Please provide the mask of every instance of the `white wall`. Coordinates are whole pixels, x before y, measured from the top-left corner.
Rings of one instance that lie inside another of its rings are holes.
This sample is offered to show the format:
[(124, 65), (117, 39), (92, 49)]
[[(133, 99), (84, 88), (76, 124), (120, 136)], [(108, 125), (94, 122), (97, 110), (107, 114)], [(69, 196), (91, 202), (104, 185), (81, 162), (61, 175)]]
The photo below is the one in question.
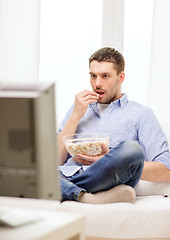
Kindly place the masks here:
[(40, 0), (0, 0), (0, 81), (8, 80), (13, 81), (38, 80), (39, 64), (39, 22)]
[[(126, 62), (126, 66), (125, 71), (126, 77), (123, 87), (123, 91), (127, 92), (129, 99), (142, 103), (151, 107), (161, 121), (169, 122), (169, 93), (170, 83), (169, 79), (170, 31), (170, 0), (130, 0), (126, 1), (122, 0), (88, 0), (84, 1), (74, 0), (65, 0), (61, 1), (55, 0), (41, 0), (41, 5), (39, 0), (0, 0), (0, 80), (18, 80), (23, 81), (31, 79), (37, 81), (39, 78), (48, 81), (52, 79), (57, 82), (57, 104), (58, 122), (60, 122), (69, 106), (74, 102), (74, 96), (77, 92), (86, 88), (90, 89), (89, 79), (88, 58), (94, 51), (103, 46), (109, 45), (123, 51)], [(39, 36), (39, 23), (40, 25), (40, 39)], [(40, 66), (39, 63), (39, 52), (40, 54)]]
[(41, 11), (40, 46), (40, 79), (47, 79), (45, 80), (53, 79), (57, 84), (57, 101), (58, 123), (63, 118), (70, 105), (74, 103), (74, 98), (75, 94), (82, 90), (91, 88), (89, 82), (89, 76), (88, 59), (92, 53), (101, 47), (102, 29), (102, 12), (103, 0), (88, 0), (84, 1), (74, 0), (64, 0), (60, 1), (52, 0), (41, 0)]
[(148, 104), (153, 110), (154, 108), (155, 113), (161, 122), (165, 125), (170, 125), (170, 110), (169, 106), (170, 100), (170, 96), (169, 92), (170, 88), (170, 76), (169, 72), (170, 66), (170, 58), (169, 60), (170, 52), (170, 0), (156, 0), (154, 7), (153, 25), (152, 38), (151, 53), (150, 70), (148, 90)]
[(125, 1), (123, 0), (103, 0), (103, 15), (102, 34), (102, 46), (109, 46), (113, 47), (123, 53), (124, 41), (124, 9)]
[(126, 64), (125, 69), (125, 81), (123, 85), (123, 91), (127, 93), (130, 100), (133, 100), (142, 104), (147, 105), (148, 84), (149, 80), (150, 61), (152, 29), (153, 12), (154, 2), (153, 0), (129, 0), (125, 2), (124, 25), (124, 43), (123, 52), (125, 59)]

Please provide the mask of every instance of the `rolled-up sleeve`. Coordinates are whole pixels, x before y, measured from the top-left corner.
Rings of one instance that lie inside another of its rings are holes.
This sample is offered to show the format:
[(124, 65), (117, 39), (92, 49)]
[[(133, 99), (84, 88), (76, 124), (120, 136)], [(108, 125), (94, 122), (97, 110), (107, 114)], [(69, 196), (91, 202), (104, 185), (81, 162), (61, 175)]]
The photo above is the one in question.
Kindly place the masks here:
[(66, 114), (64, 118), (59, 125), (58, 129), (57, 130), (57, 134), (59, 134), (62, 130), (67, 122), (73, 110), (73, 106), (71, 106), (71, 107)]
[(145, 154), (146, 161), (156, 161), (160, 162), (164, 165), (169, 169), (170, 169), (170, 154), (166, 137), (160, 125), (152, 111), (153, 110), (147, 109), (141, 118), (139, 122), (138, 134), (139, 142)]

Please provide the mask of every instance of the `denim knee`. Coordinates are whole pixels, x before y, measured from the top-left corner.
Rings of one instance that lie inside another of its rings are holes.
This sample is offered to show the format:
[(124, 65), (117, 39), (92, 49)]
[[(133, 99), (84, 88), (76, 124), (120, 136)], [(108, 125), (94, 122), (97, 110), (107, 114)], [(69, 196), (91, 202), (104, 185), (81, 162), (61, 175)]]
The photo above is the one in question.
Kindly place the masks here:
[[(116, 160), (117, 164), (115, 163), (117, 166), (118, 167), (119, 167), (131, 164), (143, 164), (145, 157), (142, 149), (138, 143), (132, 140), (126, 140), (128, 141), (124, 141), (117, 145), (114, 149), (110, 151), (110, 154), (117, 155), (117, 159)], [(114, 161), (115, 161), (115, 156), (114, 159), (113, 157)]]
[(145, 157), (142, 149), (140, 145), (136, 142), (132, 140), (127, 140), (129, 141), (124, 141), (123, 143), (124, 147), (124, 151), (126, 151), (126, 158), (129, 158), (133, 160), (133, 159), (135, 160), (144, 161)]

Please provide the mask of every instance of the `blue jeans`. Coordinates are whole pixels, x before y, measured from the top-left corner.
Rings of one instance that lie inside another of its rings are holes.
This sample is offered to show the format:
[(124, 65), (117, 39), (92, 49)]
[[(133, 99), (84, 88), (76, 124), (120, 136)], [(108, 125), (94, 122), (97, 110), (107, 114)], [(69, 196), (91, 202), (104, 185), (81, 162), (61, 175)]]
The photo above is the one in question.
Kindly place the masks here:
[(143, 170), (144, 160), (144, 155), (140, 146), (135, 141), (128, 140), (121, 143), (114, 148), (110, 150), (110, 152), (88, 167), (86, 171), (80, 171), (72, 176), (66, 177), (61, 172), (61, 183), (62, 197), (62, 201), (67, 200), (71, 200), (78, 201), (78, 197), (81, 191), (93, 193), (110, 189), (118, 185), (123, 184), (129, 185), (133, 188), (137, 184), (141, 176)]

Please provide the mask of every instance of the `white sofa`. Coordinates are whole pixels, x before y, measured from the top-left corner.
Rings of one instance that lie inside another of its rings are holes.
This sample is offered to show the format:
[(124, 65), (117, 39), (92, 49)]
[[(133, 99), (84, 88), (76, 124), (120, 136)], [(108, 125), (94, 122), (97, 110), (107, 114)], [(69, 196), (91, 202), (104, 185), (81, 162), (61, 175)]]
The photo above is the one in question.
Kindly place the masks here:
[(62, 203), (60, 210), (65, 211), (81, 213), (86, 216), (86, 236), (88, 240), (95, 240), (100, 239), (104, 240), (109, 239), (119, 240), (126, 239), (150, 240), (165, 239), (170, 239), (170, 183), (154, 183), (150, 182), (140, 181), (135, 189), (137, 196), (136, 202), (134, 204), (126, 203), (118, 203), (98, 205), (87, 204), (83, 204), (75, 202), (71, 202), (67, 201)]

